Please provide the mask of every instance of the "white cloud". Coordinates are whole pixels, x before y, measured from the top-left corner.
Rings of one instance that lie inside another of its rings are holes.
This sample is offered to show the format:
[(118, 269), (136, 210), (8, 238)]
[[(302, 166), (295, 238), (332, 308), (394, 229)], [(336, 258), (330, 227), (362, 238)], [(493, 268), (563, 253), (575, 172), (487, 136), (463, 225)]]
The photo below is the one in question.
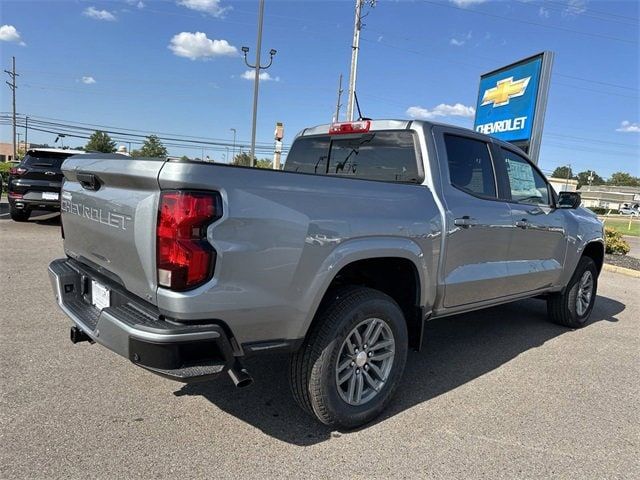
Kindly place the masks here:
[(110, 12), (106, 10), (99, 10), (92, 6), (87, 8), (83, 11), (83, 15), (97, 20), (108, 21), (115, 21), (117, 17)]
[(622, 121), (620, 127), (615, 130), (619, 132), (632, 133), (640, 133), (640, 123), (633, 123), (629, 121), (625, 120), (626, 121)]
[[(259, 74), (259, 79), (262, 81), (276, 81), (276, 82), (280, 81), (280, 77), (272, 77), (268, 72), (264, 71)], [(246, 70), (241, 76), (241, 78), (248, 80), (254, 80), (255, 78), (255, 70)]]
[(471, 5), (483, 3), (487, 1), (488, 0), (451, 0), (449, 1), (460, 7), (466, 7)]
[(84, 76), (81, 78), (81, 82), (85, 84), (95, 84), (96, 82), (95, 78), (92, 76)]
[(406, 112), (408, 116), (415, 119), (430, 120), (441, 117), (451, 117), (455, 116), (467, 118), (472, 118), (475, 114), (475, 109), (471, 106), (466, 106), (460, 103), (453, 104), (455, 105), (444, 104), (440, 104), (432, 109), (429, 109), (418, 106), (409, 107)]
[(467, 34), (461, 37), (457, 38), (454, 37), (450, 39), (450, 45), (457, 46), (461, 46), (465, 45), (466, 42), (472, 38), (472, 33), (470, 30)]
[(177, 4), (193, 10), (203, 12), (219, 18), (224, 17), (226, 14), (233, 7), (222, 7), (220, 4), (222, 0), (179, 0)]
[(538, 13), (540, 17), (545, 18), (549, 18), (550, 14), (549, 10), (545, 8), (542, 6), (540, 6)]
[(13, 42), (19, 43), (20, 45), (24, 46), (26, 45), (22, 40), (20, 34), (14, 26), (8, 24), (0, 26), (0, 41)]
[(168, 47), (175, 55), (188, 58), (192, 60), (201, 59), (205, 59), (220, 56), (232, 56), (237, 55), (237, 48), (231, 45), (225, 40), (212, 40), (208, 38), (205, 33), (199, 32), (192, 33), (188, 32), (181, 32), (173, 37)]
[(563, 16), (579, 15), (583, 13), (587, 10), (586, 6), (587, 4), (587, 0), (567, 0), (567, 4), (566, 8), (562, 12)]
[(128, 5), (135, 6), (139, 9), (144, 9), (146, 5), (145, 4), (142, 0), (125, 0)]

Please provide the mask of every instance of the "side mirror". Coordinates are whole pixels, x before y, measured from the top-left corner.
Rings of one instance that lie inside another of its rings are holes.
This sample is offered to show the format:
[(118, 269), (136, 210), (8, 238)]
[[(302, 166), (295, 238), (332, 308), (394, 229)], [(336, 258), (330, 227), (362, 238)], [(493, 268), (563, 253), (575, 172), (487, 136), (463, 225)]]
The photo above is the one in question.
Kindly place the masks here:
[(580, 193), (576, 192), (563, 191), (558, 194), (558, 208), (575, 209), (579, 207), (581, 203), (581, 197)]

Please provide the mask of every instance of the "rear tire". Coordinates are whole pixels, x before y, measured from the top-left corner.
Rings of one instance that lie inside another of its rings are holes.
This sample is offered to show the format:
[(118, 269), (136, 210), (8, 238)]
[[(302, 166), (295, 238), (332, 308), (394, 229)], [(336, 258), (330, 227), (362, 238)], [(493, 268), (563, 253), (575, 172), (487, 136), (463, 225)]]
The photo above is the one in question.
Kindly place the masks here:
[(547, 309), (549, 318), (555, 323), (572, 328), (580, 328), (584, 326), (588, 320), (592, 312), (597, 292), (598, 271), (594, 261), (588, 257), (582, 257), (578, 263), (575, 271), (564, 292), (550, 295), (547, 300)]
[(10, 210), (10, 215), (12, 219), (13, 220), (17, 222), (24, 222), (28, 221), (31, 212), (28, 210), (21, 210), (11, 207)]
[(402, 376), (406, 360), (408, 345), (407, 325), (401, 309), (393, 299), (380, 291), (363, 287), (348, 287), (333, 293), (330, 301), (326, 303), (303, 346), (290, 357), (290, 381), (293, 395), (299, 405), (323, 423), (333, 427), (354, 428), (369, 422), (379, 415), (388, 404)]

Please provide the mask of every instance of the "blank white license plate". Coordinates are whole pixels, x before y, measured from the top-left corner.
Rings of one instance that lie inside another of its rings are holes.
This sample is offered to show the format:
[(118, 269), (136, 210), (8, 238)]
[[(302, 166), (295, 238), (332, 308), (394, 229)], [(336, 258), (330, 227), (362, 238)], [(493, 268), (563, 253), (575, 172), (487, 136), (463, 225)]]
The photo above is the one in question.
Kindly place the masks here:
[(92, 298), (91, 302), (97, 309), (101, 310), (110, 306), (110, 292), (107, 288), (96, 281), (92, 280), (92, 292), (91, 290)]
[(59, 194), (55, 192), (43, 192), (42, 195), (42, 199), (45, 200), (58, 200), (59, 198)]

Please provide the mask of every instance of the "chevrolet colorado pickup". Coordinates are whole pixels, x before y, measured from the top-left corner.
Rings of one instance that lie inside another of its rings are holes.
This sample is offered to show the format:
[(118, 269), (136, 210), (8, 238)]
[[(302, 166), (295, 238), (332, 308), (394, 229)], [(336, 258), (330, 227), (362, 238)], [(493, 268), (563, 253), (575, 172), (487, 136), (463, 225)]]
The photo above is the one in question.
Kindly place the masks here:
[(420, 121), (370, 120), (306, 128), (294, 140), (283, 172), (180, 160), (127, 159), (106, 153), (67, 159), (63, 165), (62, 218), (65, 257), (51, 262), (49, 272), (58, 305), (72, 319), (71, 340), (97, 342), (151, 372), (184, 382), (209, 379), (227, 372), (238, 387), (252, 383), (242, 358), (272, 352), (290, 352), (289, 373), (293, 395), (301, 407), (326, 424), (346, 428), (364, 424), (380, 413), (389, 402), (403, 373), (408, 349), (421, 347), (424, 321), (534, 296), (547, 298), (549, 319), (573, 329), (585, 325), (592, 311), (604, 255), (603, 226), (594, 215), (581, 208), (578, 194), (556, 194), (538, 168), (515, 146), (466, 129)]

